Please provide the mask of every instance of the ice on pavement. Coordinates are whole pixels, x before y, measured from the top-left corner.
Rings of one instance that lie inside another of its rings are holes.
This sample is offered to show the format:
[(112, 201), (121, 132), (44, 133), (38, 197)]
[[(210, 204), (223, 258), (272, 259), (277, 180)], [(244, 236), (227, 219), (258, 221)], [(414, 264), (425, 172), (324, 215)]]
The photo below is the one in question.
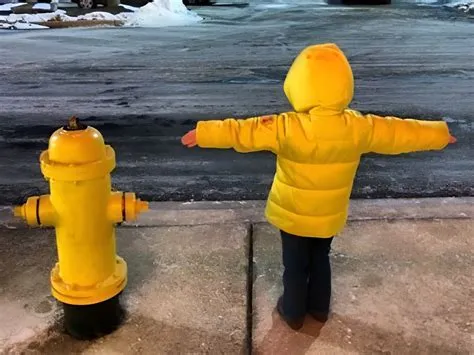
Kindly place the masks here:
[(173, 26), (183, 26), (196, 23), (202, 20), (200, 16), (193, 12), (188, 10), (181, 0), (155, 0), (140, 8), (136, 8), (129, 6), (124, 7), (134, 12), (126, 12), (115, 15), (105, 12), (98, 11), (76, 17), (67, 16), (65, 10), (59, 10), (50, 13), (28, 14), (12, 14), (4, 16), (0, 16), (0, 28), (9, 29), (32, 29), (32, 26), (22, 26), (12, 27), (13, 24), (23, 23), (24, 24), (46, 22), (54, 19), (60, 21), (97, 20), (120, 21), (124, 26), (133, 27), (146, 27), (153, 28)]

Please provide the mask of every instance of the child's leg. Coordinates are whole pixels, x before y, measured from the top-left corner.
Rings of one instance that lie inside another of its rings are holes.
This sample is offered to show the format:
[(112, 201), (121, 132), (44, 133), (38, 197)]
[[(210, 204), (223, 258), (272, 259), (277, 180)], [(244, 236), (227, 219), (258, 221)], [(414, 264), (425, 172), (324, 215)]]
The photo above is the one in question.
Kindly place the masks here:
[(331, 249), (331, 243), (334, 238), (311, 238), (311, 262), (309, 279), (308, 310), (310, 313), (323, 319), (329, 313), (331, 294), (331, 270), (329, 254)]
[(311, 250), (309, 238), (294, 236), (281, 230), (284, 272), (283, 277), (284, 292), (283, 295), (283, 311), (286, 318), (291, 319), (295, 319), (304, 318), (306, 311), (306, 303), (308, 287), (308, 281), (310, 262)]

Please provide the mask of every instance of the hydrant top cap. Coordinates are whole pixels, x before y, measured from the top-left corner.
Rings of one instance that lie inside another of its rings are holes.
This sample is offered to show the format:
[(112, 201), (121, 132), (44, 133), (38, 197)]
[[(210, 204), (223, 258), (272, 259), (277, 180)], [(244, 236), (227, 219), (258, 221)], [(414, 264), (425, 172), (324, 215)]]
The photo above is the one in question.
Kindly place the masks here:
[(90, 126), (81, 130), (67, 130), (63, 128), (58, 129), (50, 138), (48, 151), (49, 155), (49, 160), (52, 162), (67, 164), (84, 164), (104, 160), (106, 157), (106, 148), (103, 137), (99, 131)]

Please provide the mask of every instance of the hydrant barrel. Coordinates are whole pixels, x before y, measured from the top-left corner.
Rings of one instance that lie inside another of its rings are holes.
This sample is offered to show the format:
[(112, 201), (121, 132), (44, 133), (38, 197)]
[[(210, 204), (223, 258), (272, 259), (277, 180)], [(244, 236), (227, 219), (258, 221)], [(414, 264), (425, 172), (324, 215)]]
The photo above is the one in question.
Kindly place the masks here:
[(115, 167), (115, 153), (112, 147), (106, 144), (100, 132), (94, 128), (85, 126), (73, 117), (65, 127), (59, 129), (50, 137), (48, 149), (40, 155), (41, 171), (50, 184), (50, 195), (33, 196), (22, 206), (14, 208), (15, 215), (24, 218), (31, 226), (55, 226), (58, 261), (51, 273), (51, 288), (53, 296), (64, 305), (66, 329), (77, 338), (91, 338), (113, 331), (122, 318), (119, 309), (118, 296), (127, 284), (127, 266), (124, 260), (116, 254), (115, 223), (133, 220), (149, 207), (147, 203), (136, 198), (134, 193), (111, 192), (111, 172)]
[[(62, 216), (61, 223), (56, 226), (56, 233), (59, 263), (58, 275), (64, 284), (82, 287), (92, 287), (99, 289), (97, 285), (103, 282), (116, 272), (116, 259), (115, 232), (112, 223), (107, 223), (107, 206), (110, 195), (111, 183), (109, 176), (105, 176), (97, 179), (79, 182), (61, 181), (51, 179), (50, 183), (51, 193), (51, 202), (55, 208), (57, 213)], [(66, 299), (67, 295), (58, 294), (66, 303), (83, 304), (91, 304), (109, 298), (115, 294), (97, 294), (88, 298), (73, 300)], [(116, 274), (116, 277), (123, 278), (117, 284), (116, 293), (120, 292), (125, 282), (125, 275)], [(53, 292), (61, 293), (60, 289)], [(70, 231), (74, 231), (73, 236)]]

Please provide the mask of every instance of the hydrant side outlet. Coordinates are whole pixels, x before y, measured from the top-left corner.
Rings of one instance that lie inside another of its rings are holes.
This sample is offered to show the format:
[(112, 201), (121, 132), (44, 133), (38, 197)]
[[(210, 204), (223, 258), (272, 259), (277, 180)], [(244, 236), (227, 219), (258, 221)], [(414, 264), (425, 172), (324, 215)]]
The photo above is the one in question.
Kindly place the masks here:
[(53, 226), (55, 222), (56, 215), (54, 210), (51, 204), (49, 195), (44, 195), (40, 196), (35, 196), (29, 197), (24, 205), (15, 207), (14, 210), (14, 216), (22, 218), (26, 220), (29, 225), (37, 227), (42, 226)]
[[(73, 117), (67, 126), (57, 130), (50, 138), (48, 150), (43, 152), (40, 157), (41, 169), (50, 186), (50, 195), (30, 197), (24, 205), (15, 208), (15, 215), (24, 218), (30, 226), (55, 226), (58, 261), (51, 273), (51, 284), (53, 296), (64, 305), (66, 328), (73, 336), (90, 338), (108, 331), (100, 328), (96, 316), (98, 310), (110, 310), (108, 324), (102, 316), (104, 327), (111, 330), (121, 317), (119, 311), (110, 307), (117, 304), (118, 296), (127, 284), (127, 266), (125, 261), (116, 254), (115, 224), (125, 221), (134, 220), (139, 214), (147, 209), (147, 203), (137, 199), (133, 193), (111, 192), (111, 172), (115, 167), (115, 154), (113, 148), (106, 145), (100, 132), (93, 128), (85, 126)], [(74, 315), (83, 314), (79, 318)]]

